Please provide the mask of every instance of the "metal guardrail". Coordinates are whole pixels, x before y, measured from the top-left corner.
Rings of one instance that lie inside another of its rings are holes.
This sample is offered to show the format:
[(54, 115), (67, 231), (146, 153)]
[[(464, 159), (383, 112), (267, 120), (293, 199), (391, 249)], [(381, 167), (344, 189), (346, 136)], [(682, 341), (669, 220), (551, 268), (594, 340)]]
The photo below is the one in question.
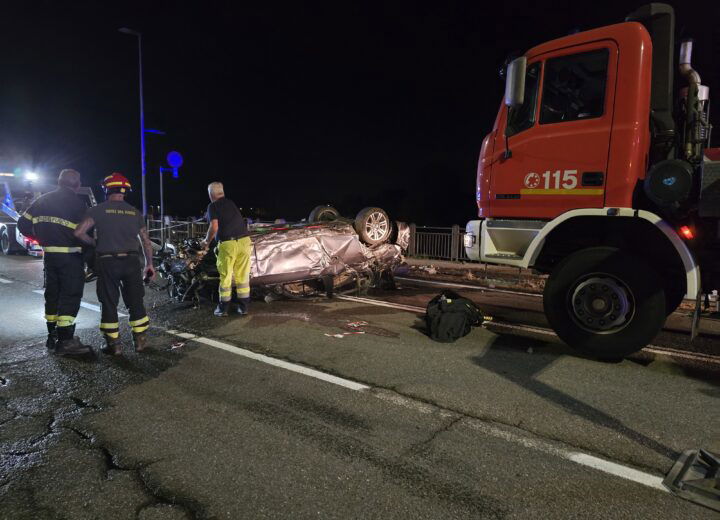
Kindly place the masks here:
[(164, 235), (165, 240), (172, 242), (179, 242), (187, 238), (204, 238), (207, 232), (208, 223), (200, 221), (192, 221), (174, 220), (166, 221), (164, 227), (161, 220), (147, 219), (146, 222), (147, 228), (151, 238), (161, 241)]
[[(412, 257), (453, 261), (470, 261), (466, 255), (463, 243), (465, 231), (457, 225), (450, 227), (440, 227), (418, 226), (410, 223), (410, 240), (408, 250), (408, 256)], [(204, 238), (207, 231), (207, 223), (200, 221), (192, 221), (174, 220), (166, 221), (164, 229), (160, 220), (148, 219), (147, 226), (151, 237), (160, 241), (163, 235), (171, 242), (179, 242), (187, 238)]]
[(410, 244), (408, 250), (408, 256), (422, 258), (455, 261), (470, 261), (465, 252), (463, 239), (466, 232), (457, 225), (450, 227), (436, 227), (418, 226), (412, 223), (410, 226)]

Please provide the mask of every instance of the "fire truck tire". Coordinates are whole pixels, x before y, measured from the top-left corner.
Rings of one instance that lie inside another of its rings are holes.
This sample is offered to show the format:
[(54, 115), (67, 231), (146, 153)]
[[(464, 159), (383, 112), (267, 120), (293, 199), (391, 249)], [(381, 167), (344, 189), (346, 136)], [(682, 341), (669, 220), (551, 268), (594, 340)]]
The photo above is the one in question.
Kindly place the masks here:
[(556, 266), (547, 281), (544, 292), (544, 310), (550, 324), (561, 339), (574, 348), (599, 359), (617, 359), (638, 351), (651, 342), (663, 326), (666, 316), (666, 296), (658, 275), (647, 261), (612, 247), (594, 247), (580, 250), (568, 256)]
[(337, 220), (340, 216), (338, 210), (331, 206), (321, 205), (314, 208), (311, 212), (307, 220), (312, 223), (320, 222), (324, 222)]
[(392, 234), (392, 224), (387, 214), (383, 209), (376, 207), (368, 207), (361, 210), (355, 218), (354, 227), (360, 238), (364, 243), (370, 246), (375, 246), (387, 242)]

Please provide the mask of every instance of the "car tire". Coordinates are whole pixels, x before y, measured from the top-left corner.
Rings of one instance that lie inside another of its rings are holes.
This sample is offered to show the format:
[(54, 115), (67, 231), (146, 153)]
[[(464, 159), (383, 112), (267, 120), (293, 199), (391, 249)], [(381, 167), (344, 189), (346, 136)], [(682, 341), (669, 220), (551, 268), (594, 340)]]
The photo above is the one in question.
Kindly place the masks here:
[(543, 307), (548, 320), (558, 336), (570, 346), (599, 359), (618, 359), (640, 350), (653, 340), (664, 324), (666, 317), (666, 295), (659, 276), (647, 261), (612, 247), (595, 247), (580, 250), (568, 256), (555, 267), (545, 285)]
[(386, 212), (380, 208), (376, 207), (366, 207), (357, 214), (354, 224), (355, 229), (362, 241), (369, 246), (373, 246), (381, 244), (389, 240), (393, 230), (393, 226)]
[(16, 253), (12, 246), (8, 232), (7, 228), (4, 228), (0, 233), (0, 249), (4, 255), (10, 255)]
[(321, 205), (314, 208), (310, 213), (308, 218), (308, 222), (314, 223), (323, 222), (327, 222), (334, 221), (340, 218), (340, 214), (337, 209), (331, 206), (327, 205)]

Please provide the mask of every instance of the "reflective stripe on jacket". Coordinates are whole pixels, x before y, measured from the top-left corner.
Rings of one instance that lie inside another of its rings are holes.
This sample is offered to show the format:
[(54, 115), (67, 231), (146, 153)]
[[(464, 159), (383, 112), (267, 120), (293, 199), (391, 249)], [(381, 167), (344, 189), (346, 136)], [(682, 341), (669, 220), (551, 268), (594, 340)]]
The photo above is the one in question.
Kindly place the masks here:
[(36, 199), (18, 221), (18, 228), (23, 235), (35, 238), (46, 252), (79, 252), (82, 244), (74, 237), (73, 232), (86, 213), (88, 207), (72, 189), (60, 187), (54, 191), (45, 194)]

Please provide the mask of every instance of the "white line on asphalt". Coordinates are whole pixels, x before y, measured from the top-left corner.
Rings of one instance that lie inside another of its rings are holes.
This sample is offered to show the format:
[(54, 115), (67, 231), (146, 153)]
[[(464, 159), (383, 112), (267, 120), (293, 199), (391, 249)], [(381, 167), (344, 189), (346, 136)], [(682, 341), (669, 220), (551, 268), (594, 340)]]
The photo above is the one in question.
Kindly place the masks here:
[[(479, 431), (531, 449), (534, 449), (564, 458), (577, 464), (591, 468), (665, 492), (669, 491), (661, 484), (663, 478), (584, 453), (561, 449), (541, 440), (527, 437), (510, 432), (473, 418), (467, 418), (469, 424)], [(370, 386), (285, 361), (270, 357), (217, 340), (175, 330), (166, 330), (169, 334), (210, 346), (254, 360), (341, 386), (356, 391), (372, 390)], [(413, 399), (380, 391), (372, 395), (377, 398), (427, 414), (433, 411), (434, 405), (421, 403)], [(453, 416), (454, 412), (440, 410), (441, 415)]]
[(470, 289), (483, 291), (504, 293), (518, 295), (536, 297), (542, 297), (541, 294), (509, 290), (505, 289), (500, 289), (482, 286), (436, 281), (403, 277), (395, 276), (394, 279), (414, 283), (443, 286)]
[[(716, 356), (702, 353), (695, 353), (654, 345), (649, 345), (641, 350), (651, 353), (664, 355), (673, 358), (685, 359), (712, 364), (720, 364), (720, 356)], [(399, 309), (415, 313), (424, 313), (425, 309), (421, 307), (382, 301), (373, 299), (341, 295), (335, 297), (338, 299), (379, 306)], [(492, 321), (488, 321), (483, 325), (489, 328), (497, 327), (548, 336), (557, 336), (552, 330), (524, 325), (516, 325), (507, 323)]]
[(716, 364), (720, 365), (720, 357), (701, 353), (690, 353), (653, 345), (649, 345), (643, 349), (643, 351), (678, 358), (687, 359), (704, 363)]
[(668, 492), (668, 489), (662, 484), (663, 479), (657, 476), (650, 474), (622, 465), (583, 453), (575, 452), (570, 452), (563, 455), (568, 459), (579, 464), (587, 466), (625, 479), (630, 480), (661, 491)]
[[(100, 313), (101, 312), (101, 308), (99, 305), (93, 304), (83, 301), (81, 301), (80, 306), (87, 309)], [(32, 292), (37, 294), (44, 295), (44, 291), (40, 290), (33, 290)], [(121, 312), (117, 312), (119, 317), (127, 317), (128, 315)]]
[(9, 284), (14, 283), (10, 280), (8, 280), (1, 278), (0, 278), (0, 283), (7, 284)]
[(249, 350), (241, 348), (216, 340), (174, 330), (168, 330), (167, 332), (182, 338), (200, 343), (220, 349), (251, 359), (331, 383), (356, 391), (364, 391), (370, 389), (369, 386), (350, 380), (335, 376), (313, 369), (253, 352)]
[(469, 419), (468, 423), (475, 429), (492, 436), (533, 449), (564, 458), (578, 464), (588, 467), (653, 488), (660, 491), (669, 492), (662, 483), (662, 478), (652, 474), (643, 472), (630, 467), (605, 460), (585, 453), (567, 450), (560, 448), (540, 439), (526, 437), (475, 419)]
[(422, 307), (400, 304), (365, 298), (341, 295), (339, 295), (334, 298), (361, 303), (392, 308), (414, 312), (419, 312), (423, 313), (427, 310)]

